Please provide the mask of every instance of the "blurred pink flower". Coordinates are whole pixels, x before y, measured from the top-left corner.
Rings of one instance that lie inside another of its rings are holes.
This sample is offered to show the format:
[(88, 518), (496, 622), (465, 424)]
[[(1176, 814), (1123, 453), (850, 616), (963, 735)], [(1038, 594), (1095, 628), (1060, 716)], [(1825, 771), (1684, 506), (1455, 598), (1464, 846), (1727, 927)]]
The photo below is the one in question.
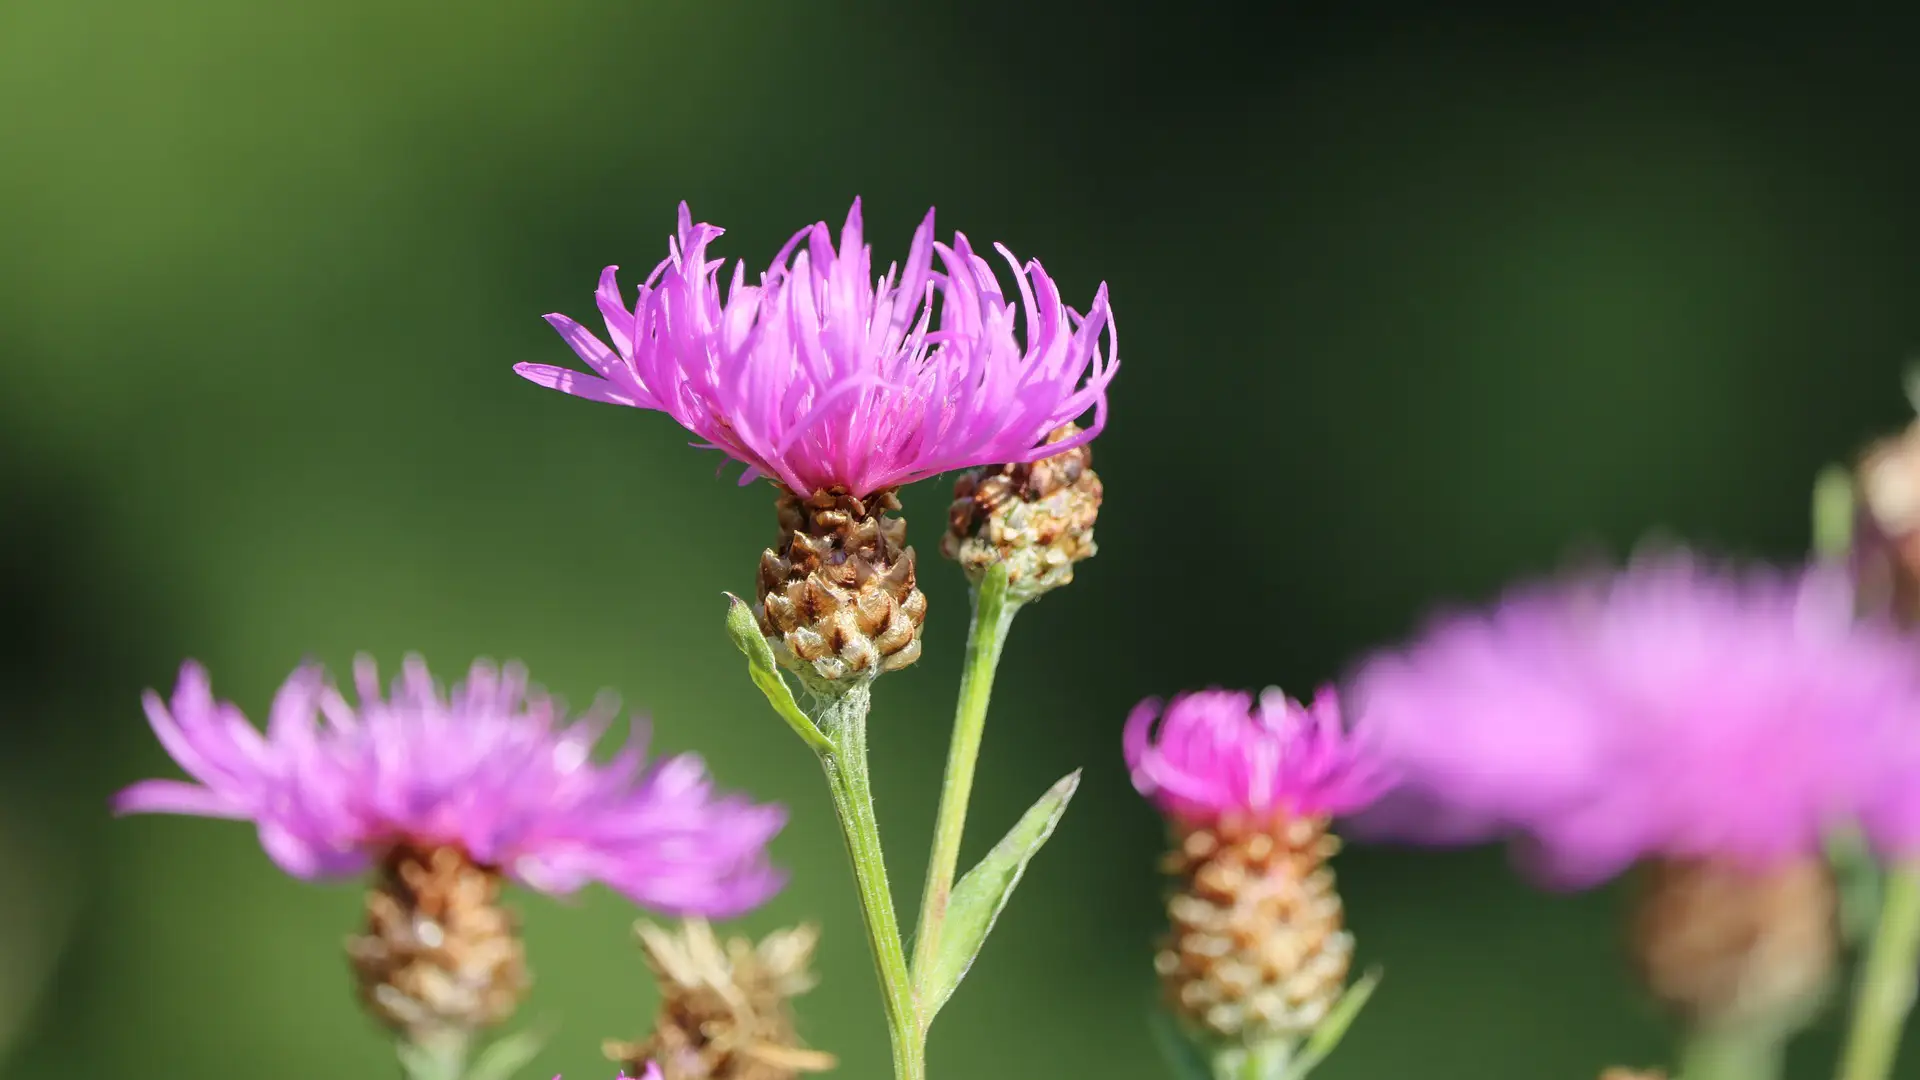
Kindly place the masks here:
[(765, 846), (784, 824), (783, 808), (715, 792), (700, 759), (688, 754), (646, 763), (643, 746), (631, 741), (611, 762), (595, 764), (590, 753), (614, 714), (610, 698), (578, 722), (564, 723), (559, 705), (528, 686), (524, 669), (475, 663), (466, 682), (445, 695), (418, 658), (410, 658), (386, 697), (370, 660), (355, 665), (359, 703), (351, 704), (314, 664), (296, 670), (275, 697), (264, 737), (233, 705), (214, 699), (205, 669), (189, 661), (169, 704), (149, 691), (144, 704), (156, 736), (194, 782), (151, 780), (131, 786), (114, 799), (119, 813), (171, 813), (254, 821), (267, 854), (284, 870), (303, 879), (361, 872), (396, 844), (457, 846), (471, 858), (546, 893), (568, 893), (596, 879), (652, 909), (672, 914), (730, 916), (754, 908), (778, 890), (783, 876), (767, 863)]
[[(606, 343), (563, 314), (546, 316), (593, 374), (545, 364), (520, 363), (514, 370), (533, 382), (583, 398), (665, 412), (694, 434), (748, 467), (741, 483), (765, 474), (802, 496), (839, 489), (858, 497), (959, 468), (1036, 460), (1090, 442), (1105, 426), (1106, 390), (1118, 366), (1105, 284), (1084, 317), (1063, 304), (1058, 290), (1036, 260), (1021, 266), (1005, 248), (996, 248), (1013, 268), (1019, 304), (1007, 300), (989, 264), (957, 233), (952, 247), (934, 242), (932, 210), (915, 232), (904, 267), (892, 267), (875, 283), (856, 198), (836, 250), (825, 222), (800, 230), (753, 285), (738, 262), (726, 291), (719, 285), (720, 260), (707, 260), (707, 248), (724, 230), (693, 222), (686, 203), (680, 206), (678, 236), (628, 308), (611, 265), (603, 271), (596, 297), (607, 331)], [(1091, 409), (1097, 410), (1090, 427), (1062, 443), (1046, 444), (1047, 434)], [(940, 296), (938, 329), (932, 326), (935, 295)], [(936, 251), (945, 273), (931, 268)]]
[(1408, 647), (1372, 656), (1358, 670), (1347, 693), (1359, 725), (1402, 779), (1399, 787), (1356, 823), (1361, 837), (1447, 844), (1514, 836), (1524, 859), (1548, 882), (1576, 888), (1605, 879), (1643, 856), (1717, 856), (1762, 865), (1818, 849), (1824, 829), (1850, 819), (1891, 782), (1889, 751), (1920, 724), (1920, 654), (1913, 639), (1881, 622), (1855, 620), (1851, 587), (1840, 572), (1720, 568), (1681, 551), (1642, 558), (1623, 571), (1519, 588), (1488, 610), (1440, 618)]

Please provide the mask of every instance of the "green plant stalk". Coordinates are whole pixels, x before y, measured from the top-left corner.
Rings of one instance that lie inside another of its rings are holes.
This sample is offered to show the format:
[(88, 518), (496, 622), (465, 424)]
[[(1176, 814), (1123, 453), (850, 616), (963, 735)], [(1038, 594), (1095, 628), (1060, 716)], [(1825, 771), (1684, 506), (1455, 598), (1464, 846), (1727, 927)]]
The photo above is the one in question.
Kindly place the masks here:
[(1683, 1042), (1680, 1050), (1677, 1075), (1678, 1080), (1778, 1080), (1782, 1073), (1784, 1045), (1776, 1033), (1759, 1033), (1743, 1030), (1703, 1030), (1690, 1033)]
[(929, 971), (937, 952), (954, 881), (994, 677), (1008, 632), (1021, 603), (1007, 596), (1003, 577), (995, 587), (975, 587), (972, 592), (972, 615), (961, 684), (942, 787), (927, 875), (921, 901), (913, 965), (915, 972)]
[(406, 1041), (401, 1052), (403, 1075), (409, 1080), (460, 1080), (465, 1074), (472, 1043), (471, 1035), (465, 1032), (447, 1031)]
[(1212, 1071), (1216, 1080), (1292, 1080), (1296, 1076), (1290, 1069), (1293, 1058), (1294, 1043), (1290, 1040), (1276, 1039), (1245, 1046), (1227, 1046), (1216, 1049), (1211, 1057)]
[(881, 847), (870, 783), (865, 729), (870, 705), (870, 687), (857, 683), (824, 702), (815, 720), (833, 747), (818, 751), (854, 870), (864, 921), (877, 969), (890, 1032), (896, 1080), (924, 1080), (924, 1035), (918, 1013)]
[(1908, 862), (1897, 865), (1887, 877), (1879, 921), (1858, 981), (1850, 1029), (1837, 1075), (1842, 1080), (1883, 1080), (1890, 1077), (1905, 1021), (1915, 999), (1916, 966), (1920, 964), (1920, 862)]

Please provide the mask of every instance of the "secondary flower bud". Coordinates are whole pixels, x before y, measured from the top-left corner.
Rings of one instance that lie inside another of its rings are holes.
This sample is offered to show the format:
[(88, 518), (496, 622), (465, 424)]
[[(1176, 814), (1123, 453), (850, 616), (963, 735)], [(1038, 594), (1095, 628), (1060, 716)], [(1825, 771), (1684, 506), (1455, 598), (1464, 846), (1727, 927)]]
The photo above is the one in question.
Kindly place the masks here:
[[(997, 562), (1007, 565), (1010, 594), (1025, 601), (1072, 582), (1074, 564), (1097, 553), (1093, 531), (1103, 494), (1101, 482), (1092, 469), (1090, 443), (1033, 462), (995, 465), (962, 474), (955, 484), (955, 497), (949, 512), (949, 530), (942, 542), (942, 553), (958, 562), (970, 580), (976, 582)], [(1078, 435), (1081, 429), (1070, 423), (1051, 432), (1048, 443), (1058, 443)]]
[(1863, 454), (1855, 473), (1856, 511), (1853, 548), (1853, 567), (1862, 606), (1870, 611), (1889, 611), (1905, 624), (1920, 622), (1920, 421), (1899, 435), (1878, 441)]
[(907, 666), (920, 656), (919, 632), (926, 615), (926, 597), (916, 587), (915, 551), (904, 545), (905, 521), (889, 514), (901, 505), (891, 489), (861, 499), (841, 492), (819, 494), (803, 499), (782, 487), (776, 504), (782, 536), (777, 548), (764, 551), (759, 570), (759, 623), (780, 662), (826, 680), (866, 679)]

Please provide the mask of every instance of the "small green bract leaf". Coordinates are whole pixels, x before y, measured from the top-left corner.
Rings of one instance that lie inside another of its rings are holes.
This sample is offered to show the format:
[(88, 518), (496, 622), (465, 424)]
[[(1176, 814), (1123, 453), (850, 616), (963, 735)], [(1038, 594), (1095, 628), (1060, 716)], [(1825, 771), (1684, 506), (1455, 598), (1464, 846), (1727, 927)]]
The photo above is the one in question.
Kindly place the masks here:
[(782, 719), (816, 752), (832, 752), (835, 747), (798, 705), (777, 667), (772, 653), (749, 606), (738, 597), (728, 592), (729, 608), (726, 627), (736, 646), (748, 659), (750, 677)]
[(495, 1041), (478, 1058), (462, 1080), (510, 1080), (530, 1063), (546, 1043), (549, 1033), (538, 1029), (528, 1029)]
[(1381, 980), (1382, 974), (1378, 968), (1369, 971), (1349, 988), (1309, 1036), (1286, 1074), (1288, 1080), (1302, 1080), (1334, 1050)]
[(937, 949), (928, 970), (915, 972), (915, 987), (924, 1023), (930, 1023), (969, 969), (1032, 857), (1050, 837), (1079, 784), (1080, 773), (1077, 769), (1051, 787), (977, 865), (960, 878), (953, 888)]
[(1155, 1010), (1150, 1019), (1150, 1030), (1164, 1060), (1176, 1080), (1213, 1080), (1214, 1075), (1206, 1054), (1192, 1041), (1169, 1014), (1162, 1010)]

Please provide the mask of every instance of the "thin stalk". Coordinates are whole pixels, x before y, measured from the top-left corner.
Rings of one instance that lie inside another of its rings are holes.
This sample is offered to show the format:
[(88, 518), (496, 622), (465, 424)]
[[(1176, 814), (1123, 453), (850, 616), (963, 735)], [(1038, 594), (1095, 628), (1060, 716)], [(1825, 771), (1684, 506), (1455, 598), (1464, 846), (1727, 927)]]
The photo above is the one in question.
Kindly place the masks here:
[(404, 1076), (409, 1080), (460, 1080), (465, 1075), (468, 1057), (472, 1044), (471, 1035), (464, 1032), (446, 1031), (419, 1035), (403, 1041), (400, 1055)]
[(1690, 1033), (1681, 1046), (1677, 1080), (1778, 1080), (1782, 1073), (1783, 1045), (1777, 1036), (1737, 1030), (1709, 1030)]
[(896, 1080), (924, 1080), (924, 1035), (919, 1021), (908, 967), (887, 876), (873, 804), (867, 758), (866, 727), (871, 692), (866, 685), (855, 685), (827, 701), (816, 719), (834, 748), (819, 754), (854, 870), (863, 916), (879, 979), (890, 1031)]
[(915, 944), (913, 970), (921, 973), (930, 970), (937, 952), (958, 863), (959, 853), (996, 669), (1010, 626), (1021, 604), (1007, 596), (1004, 580), (972, 590), (972, 613), (958, 703), (945, 770)]
[(1837, 1076), (1842, 1080), (1884, 1080), (1891, 1075), (1906, 1017), (1915, 999), (1916, 965), (1920, 965), (1920, 862), (1897, 865), (1886, 880), (1879, 922), (1858, 980), (1850, 1030)]
[(1217, 1048), (1212, 1057), (1211, 1066), (1215, 1080), (1298, 1080), (1290, 1070), (1293, 1059), (1294, 1044), (1290, 1041), (1276, 1039), (1245, 1046), (1233, 1045)]

